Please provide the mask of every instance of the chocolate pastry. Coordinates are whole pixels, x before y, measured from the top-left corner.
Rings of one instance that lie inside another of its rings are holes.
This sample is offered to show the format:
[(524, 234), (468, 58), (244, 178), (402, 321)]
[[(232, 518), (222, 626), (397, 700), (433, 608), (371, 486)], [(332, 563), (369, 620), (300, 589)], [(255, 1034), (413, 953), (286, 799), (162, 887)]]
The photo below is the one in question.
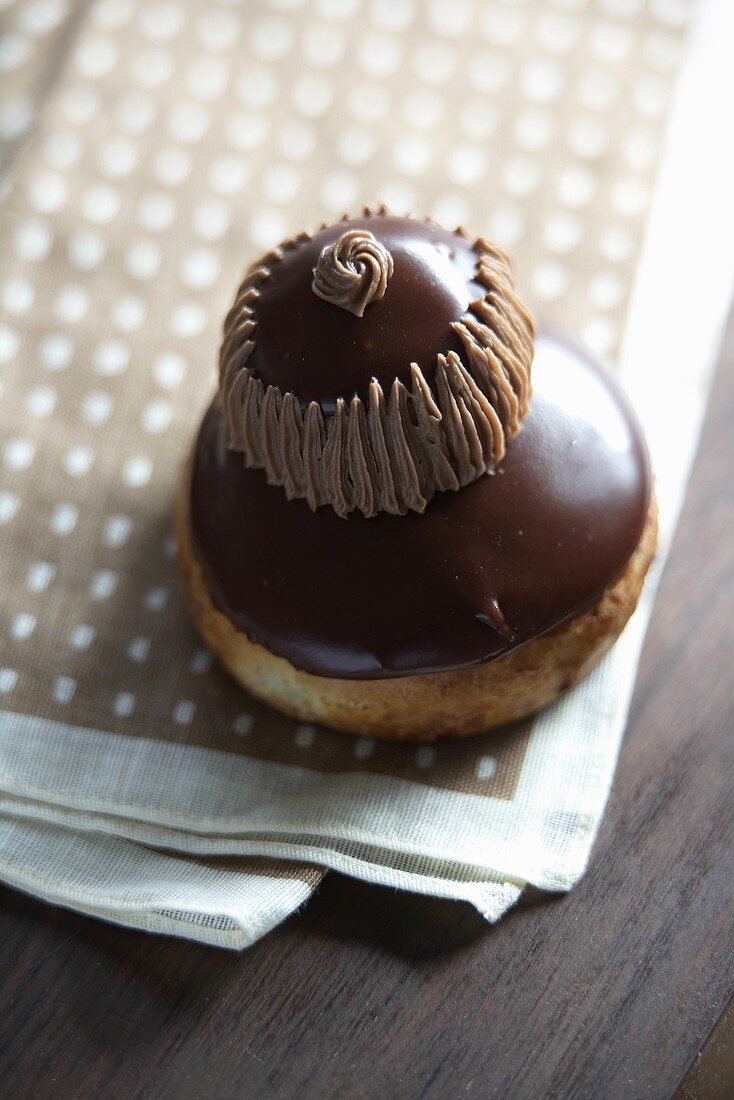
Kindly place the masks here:
[(635, 606), (655, 547), (656, 521), (648, 456), (636, 417), (616, 382), (588, 351), (551, 329), (539, 332), (516, 293), (508, 258), (497, 246), (430, 222), (371, 211), (285, 242), (249, 269), (225, 322), (217, 394), (204, 417), (179, 491), (178, 545), (190, 610), (205, 640), (226, 666), (251, 691), (298, 718), (377, 736), (419, 740), (472, 733), (530, 713), (552, 700), (592, 668), (618, 636)]

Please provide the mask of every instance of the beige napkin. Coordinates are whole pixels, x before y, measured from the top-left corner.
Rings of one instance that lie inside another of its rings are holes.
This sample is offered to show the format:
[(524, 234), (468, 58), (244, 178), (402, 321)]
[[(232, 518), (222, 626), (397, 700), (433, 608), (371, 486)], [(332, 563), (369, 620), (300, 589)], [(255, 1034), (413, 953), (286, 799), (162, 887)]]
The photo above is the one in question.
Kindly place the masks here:
[[(31, 0), (2, 9), (0, 126), (6, 149), (0, 252), (0, 879), (52, 901), (122, 923), (235, 947), (251, 943), (305, 900), (329, 866), (371, 881), (468, 901), (494, 921), (517, 899), (525, 884), (564, 891), (582, 875), (610, 787), (652, 591), (610, 659), (577, 690), (533, 721), (461, 744), (409, 747), (356, 739), (290, 721), (260, 705), (228, 680), (202, 649), (181, 607), (171, 537), (171, 500), (178, 465), (213, 387), (220, 323), (246, 263), (290, 232), (369, 201), (419, 211), (497, 238), (515, 254), (520, 281), (538, 311), (571, 327), (598, 351), (617, 357), (648, 427), (655, 454), (666, 545), (685, 484), (732, 272), (725, 222), (733, 181), (701, 119), (729, 74), (725, 52), (727, 3), (625, 0), (501, 3), (326, 0), (225, 3)], [(694, 208), (685, 196), (706, 184), (706, 202)], [(693, 288), (680, 311), (681, 270)], [(687, 273), (710, 271), (704, 286)]]

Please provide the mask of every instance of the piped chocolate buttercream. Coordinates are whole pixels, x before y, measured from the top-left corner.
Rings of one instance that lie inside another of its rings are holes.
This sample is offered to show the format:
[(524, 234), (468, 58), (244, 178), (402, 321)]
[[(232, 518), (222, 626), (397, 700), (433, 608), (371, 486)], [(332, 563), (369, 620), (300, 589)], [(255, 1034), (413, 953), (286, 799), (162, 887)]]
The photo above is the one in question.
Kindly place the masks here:
[(394, 270), (394, 264), (391, 253), (379, 242), (369, 230), (352, 228), (344, 231), (333, 244), (325, 245), (313, 270), (312, 289), (318, 297), (361, 318), (368, 305), (383, 298), (386, 290), (388, 281)]

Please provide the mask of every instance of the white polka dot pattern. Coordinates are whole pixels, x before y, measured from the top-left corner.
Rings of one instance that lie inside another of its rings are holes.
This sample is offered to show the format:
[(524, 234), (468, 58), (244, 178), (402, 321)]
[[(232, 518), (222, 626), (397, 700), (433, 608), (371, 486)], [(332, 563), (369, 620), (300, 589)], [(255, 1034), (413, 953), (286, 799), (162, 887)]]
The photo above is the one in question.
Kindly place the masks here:
[[(190, 0), (95, 0), (74, 23), (64, 0), (6, 6), (0, 36), (0, 137), (4, 147), (3, 225), (7, 227), (0, 287), (0, 559), (3, 564), (0, 689), (6, 706), (82, 725), (191, 742), (316, 767), (377, 769), (500, 797), (511, 795), (523, 738), (489, 753), (483, 738), (463, 754), (460, 767), (449, 747), (389, 748), (368, 738), (344, 739), (272, 714), (231, 685), (193, 635), (176, 590), (169, 516), (177, 471), (199, 412), (212, 393), (220, 324), (245, 265), (284, 236), (349, 208), (382, 201), (493, 237), (512, 251), (523, 291), (544, 315), (572, 326), (594, 349), (615, 355), (662, 144), (670, 96), (695, 0), (452, 0), (253, 0), (249, 5)], [(52, 97), (39, 102), (40, 76), (72, 42)]]

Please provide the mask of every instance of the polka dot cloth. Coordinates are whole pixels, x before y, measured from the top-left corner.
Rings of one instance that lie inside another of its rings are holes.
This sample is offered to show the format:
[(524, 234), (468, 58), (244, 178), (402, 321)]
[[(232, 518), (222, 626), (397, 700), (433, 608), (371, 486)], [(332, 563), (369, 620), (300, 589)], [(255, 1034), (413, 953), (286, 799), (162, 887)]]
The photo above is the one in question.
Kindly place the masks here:
[(493, 237), (513, 252), (521, 285), (539, 313), (572, 328), (599, 352), (615, 355), (644, 228), (674, 82), (695, 0), (486, 0), (274, 0), (243, 5), (192, 0), (96, 0), (81, 11), (68, 0), (3, 3), (0, 18), (0, 138), (3, 144), (0, 306), (0, 691), (5, 709), (137, 737), (155, 737), (334, 771), (361, 769), (421, 778), (419, 782), (510, 798), (523, 760), (524, 736), (479, 738), (468, 745), (413, 749), (342, 737), (280, 718), (233, 686), (201, 647), (180, 605), (171, 534), (171, 506), (177, 472), (199, 413), (211, 396), (221, 321), (245, 265), (288, 233), (368, 202), (421, 212)]

